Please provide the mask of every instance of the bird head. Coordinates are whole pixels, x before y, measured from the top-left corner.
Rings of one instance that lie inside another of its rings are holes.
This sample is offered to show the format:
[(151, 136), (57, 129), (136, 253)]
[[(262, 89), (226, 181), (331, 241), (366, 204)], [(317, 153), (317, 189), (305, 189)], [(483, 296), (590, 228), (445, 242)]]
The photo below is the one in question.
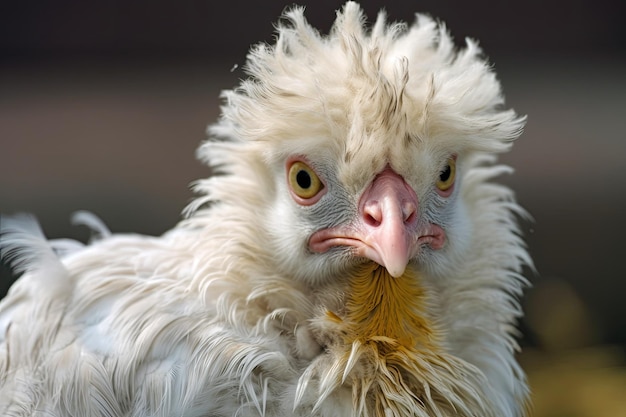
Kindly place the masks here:
[(263, 218), (265, 247), (283, 272), (311, 283), (325, 282), (366, 262), (380, 264), (394, 277), (402, 275), (407, 268), (427, 269), (434, 273), (447, 265), (468, 242), (469, 229), (461, 189), (464, 175), (472, 166), (475, 155), (505, 151), (521, 131), (523, 120), (512, 111), (500, 109), (503, 101), (498, 83), (476, 44), (469, 40), (465, 49), (458, 52), (446, 30), (427, 17), (419, 14), (414, 25), (388, 24), (382, 11), (371, 30), (364, 28), (364, 16), (356, 3), (348, 2), (339, 14), (329, 35), (322, 36), (306, 22), (301, 7), (287, 12), (285, 21), (279, 25), (276, 45), (257, 44), (248, 55), (246, 69), (250, 77), (235, 90), (225, 92), (222, 120), (210, 129), (212, 134), (228, 141), (208, 141), (200, 150), (201, 157), (240, 178), (248, 178), (246, 193), (258, 218)]
[[(224, 235), (224, 261), (255, 290), (246, 299), (266, 296), (262, 305), (304, 311), (303, 320), (326, 351), (310, 363), (297, 388), (302, 394), (308, 382), (321, 378), (316, 408), (349, 378), (358, 410), (371, 400), (380, 405), (393, 398), (394, 410), (424, 408), (423, 415), (472, 415), (493, 400), (502, 411), (525, 396), (525, 384), (505, 385), (522, 378), (515, 363), (495, 364), (493, 358), (510, 357), (514, 344), (510, 323), (520, 314), (515, 298), (524, 284), (519, 271), (528, 258), (514, 216), (520, 212), (509, 189), (487, 181), (504, 170), (493, 165), (495, 154), (506, 151), (521, 132), (525, 119), (504, 108), (500, 85), (475, 42), (468, 40), (464, 48), (457, 48), (445, 28), (424, 15), (417, 15), (414, 25), (388, 24), (382, 11), (370, 30), (358, 5), (349, 1), (339, 13), (329, 35), (322, 35), (306, 22), (302, 7), (289, 10), (278, 27), (275, 45), (258, 44), (249, 54), (245, 68), (249, 77), (234, 90), (223, 92), (222, 118), (208, 130), (212, 137), (199, 148), (199, 156), (220, 174), (195, 184), (202, 196), (189, 206), (191, 224)], [(507, 387), (487, 400), (481, 393), (485, 375)], [(206, 202), (212, 215), (203, 216)], [(486, 295), (494, 302), (483, 306)]]

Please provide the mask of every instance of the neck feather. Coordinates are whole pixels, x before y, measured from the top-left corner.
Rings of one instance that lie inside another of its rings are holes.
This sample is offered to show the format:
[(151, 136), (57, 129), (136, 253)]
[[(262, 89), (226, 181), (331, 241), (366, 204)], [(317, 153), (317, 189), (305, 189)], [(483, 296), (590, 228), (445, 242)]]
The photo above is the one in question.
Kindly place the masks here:
[(384, 341), (410, 349), (420, 346), (431, 347), (434, 334), (432, 327), (427, 319), (425, 306), (426, 298), (424, 289), (420, 284), (416, 274), (408, 271), (400, 277), (394, 278), (383, 267), (365, 268), (350, 279), (348, 294), (346, 316), (344, 320), (347, 326), (346, 343), (357, 341), (361, 343), (378, 342)]
[(327, 311), (323, 319), (325, 338), (331, 341), (326, 347), (326, 353), (321, 355), (307, 368), (298, 386), (299, 399), (311, 381), (318, 380), (318, 397), (314, 409), (321, 407), (339, 389), (349, 389), (352, 393), (353, 404), (352, 408), (354, 416), (382, 417), (425, 416), (440, 415), (471, 416), (480, 415), (491, 416), (487, 400), (480, 388), (484, 383), (482, 375), (475, 367), (447, 353), (441, 344), (435, 328), (427, 314), (427, 293), (421, 284), (418, 273), (408, 271), (402, 276), (394, 279), (382, 266), (368, 265), (350, 277), (345, 300), (345, 310), (338, 312)]

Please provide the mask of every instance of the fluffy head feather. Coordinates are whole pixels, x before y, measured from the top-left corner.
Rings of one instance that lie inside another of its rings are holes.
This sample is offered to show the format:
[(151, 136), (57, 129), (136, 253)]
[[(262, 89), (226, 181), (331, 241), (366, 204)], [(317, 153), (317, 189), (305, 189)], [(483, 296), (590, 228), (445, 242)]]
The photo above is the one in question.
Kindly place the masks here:
[[(195, 202), (190, 210), (209, 200), (233, 199), (226, 195), (241, 181), (266, 181), (256, 186), (257, 192), (245, 191), (253, 205), (276, 198), (289, 198), (282, 180), (285, 160), (292, 155), (305, 155), (326, 177), (328, 182), (336, 181), (347, 198), (359, 195), (376, 174), (389, 164), (407, 180), (424, 199), (434, 177), (450, 154), (461, 155), (460, 164), (467, 165), (469, 157), (480, 152), (500, 152), (508, 149), (512, 140), (520, 134), (524, 121), (512, 111), (500, 108), (503, 102), (499, 84), (475, 43), (468, 41), (466, 49), (457, 52), (448, 33), (426, 16), (418, 15), (416, 23), (409, 28), (402, 24), (387, 25), (382, 11), (370, 32), (364, 26), (364, 16), (356, 3), (348, 2), (338, 16), (329, 36), (322, 36), (305, 21), (301, 7), (286, 12), (287, 22), (279, 26), (276, 46), (257, 45), (248, 56), (247, 70), (250, 76), (237, 90), (224, 92), (225, 103), (221, 122), (211, 128), (209, 132), (228, 141), (208, 141), (199, 150), (199, 157), (233, 176), (227, 180), (199, 182), (196, 189), (207, 196)], [(285, 268), (296, 275), (309, 274), (316, 277), (328, 275), (317, 271), (332, 268), (326, 259), (290, 255), (292, 248), (302, 248), (311, 230), (303, 225), (297, 230), (298, 219), (283, 220), (290, 217), (292, 212), (267, 217), (278, 219), (267, 232), (279, 231), (277, 254), (289, 253)], [(319, 209), (330, 222), (340, 223), (354, 205), (350, 205), (339, 210)], [(308, 266), (300, 267), (305, 258)]]
[[(26, 384), (6, 384), (8, 373), (53, 388), (51, 393), (34, 388), (30, 398), (4, 405), (79, 414), (97, 407), (87, 399), (97, 397), (101, 414), (157, 415), (374, 416), (522, 416), (527, 392), (523, 373), (515, 361), (514, 322), (521, 313), (517, 299), (525, 283), (520, 270), (529, 261), (515, 220), (522, 212), (509, 189), (489, 182), (507, 168), (493, 166), (495, 153), (505, 151), (520, 133), (525, 119), (504, 108), (499, 84), (474, 42), (457, 51), (446, 29), (420, 14), (413, 25), (388, 24), (382, 12), (370, 30), (358, 5), (349, 1), (339, 13), (330, 34), (323, 37), (305, 21), (302, 7), (287, 12), (274, 45), (258, 45), (251, 50), (246, 67), (249, 77), (237, 89), (225, 92), (221, 118), (197, 153), (218, 174), (194, 184), (200, 195), (187, 209), (188, 218), (161, 238), (111, 236), (92, 218), (88, 223), (104, 232), (100, 242), (63, 258), (64, 282), (75, 286), (67, 298), (49, 301), (60, 318), (48, 319), (35, 307), (18, 309), (29, 289), (25, 279), (0, 306), (0, 322), (23, 323), (5, 326), (0, 361), (0, 387), (13, 394)], [(64, 359), (67, 369), (41, 354), (36, 359), (8, 350), (9, 342), (38, 352), (50, 350)], [(44, 343), (32, 341), (22, 324), (34, 317), (48, 329)], [(19, 260), (34, 251), (21, 249), (28, 240), (15, 231), (2, 245), (16, 251)], [(87, 390), (77, 389), (95, 374), (98, 380)], [(305, 167), (293, 174), (292, 166)]]

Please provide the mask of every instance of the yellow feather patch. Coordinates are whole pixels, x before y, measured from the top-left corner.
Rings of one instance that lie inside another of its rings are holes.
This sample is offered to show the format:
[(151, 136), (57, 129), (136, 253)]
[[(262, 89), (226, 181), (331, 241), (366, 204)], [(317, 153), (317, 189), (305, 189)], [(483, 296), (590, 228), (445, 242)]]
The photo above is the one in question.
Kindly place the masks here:
[(326, 324), (324, 334), (331, 342), (326, 348), (326, 353), (318, 357), (309, 367), (298, 385), (301, 392), (311, 381), (318, 380), (319, 397), (315, 409), (319, 409), (338, 389), (347, 388), (352, 392), (353, 416), (383, 417), (428, 416), (492, 416), (487, 399), (481, 389), (484, 384), (483, 376), (477, 368), (450, 354), (442, 347), (434, 325), (429, 321), (426, 309), (427, 295), (417, 274), (408, 270), (403, 276), (394, 279), (383, 267), (373, 264), (364, 268), (349, 279), (344, 311), (338, 312), (327, 311), (323, 318)]
[(412, 349), (419, 345), (432, 347), (433, 331), (425, 316), (425, 296), (424, 291), (415, 275), (408, 271), (403, 276), (396, 278), (390, 276), (384, 267), (378, 267), (373, 270), (367, 269), (351, 278), (348, 293), (346, 323), (348, 327), (347, 332), (346, 342), (351, 343), (356, 340), (362, 342), (387, 340), (393, 344)]

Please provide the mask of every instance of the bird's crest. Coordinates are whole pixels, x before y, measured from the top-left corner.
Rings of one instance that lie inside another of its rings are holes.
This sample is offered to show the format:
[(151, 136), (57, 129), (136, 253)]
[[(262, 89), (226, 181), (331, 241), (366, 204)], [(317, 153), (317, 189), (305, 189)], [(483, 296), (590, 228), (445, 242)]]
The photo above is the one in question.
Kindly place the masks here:
[[(352, 164), (364, 149), (376, 149), (375, 153), (388, 159), (406, 152), (407, 144), (413, 141), (427, 142), (429, 147), (496, 152), (508, 150), (511, 140), (520, 135), (524, 121), (511, 110), (501, 110), (503, 99), (499, 83), (476, 43), (468, 39), (465, 49), (458, 50), (446, 29), (427, 16), (418, 14), (412, 26), (401, 23), (388, 24), (384, 12), (380, 13), (371, 30), (366, 29), (364, 13), (356, 3), (349, 1), (339, 13), (330, 33), (324, 36), (309, 25), (304, 16), (304, 9), (297, 7), (286, 12), (284, 21), (277, 26), (276, 45), (259, 44), (250, 51), (245, 68), (250, 77), (237, 89), (223, 93), (226, 101), (221, 122), (211, 129), (216, 136), (236, 137), (240, 140), (273, 144), (273, 154), (266, 152), (268, 158), (297, 153), (304, 145), (308, 151), (313, 145), (329, 148)], [(200, 154), (210, 160), (209, 147)], [(366, 163), (371, 169), (371, 160)]]

